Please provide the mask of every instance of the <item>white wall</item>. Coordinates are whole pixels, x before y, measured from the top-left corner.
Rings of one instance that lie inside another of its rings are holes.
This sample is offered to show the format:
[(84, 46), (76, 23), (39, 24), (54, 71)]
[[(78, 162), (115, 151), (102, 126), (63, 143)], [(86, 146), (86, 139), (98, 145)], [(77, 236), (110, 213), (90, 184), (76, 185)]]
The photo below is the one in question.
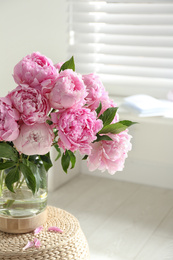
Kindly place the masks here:
[[(11, 90), (16, 87), (15, 83), (12, 76), (14, 66), (25, 56), (33, 52), (38, 51), (42, 54), (47, 56), (55, 63), (67, 60), (68, 35), (67, 32), (67, 4), (65, 0), (0, 0), (0, 83), (0, 96), (4, 96)], [(59, 161), (57, 162), (54, 167), (49, 173), (49, 189), (51, 190), (62, 184), (79, 172), (78, 166), (71, 174), (67, 175), (58, 168), (61, 168)]]
[(2, 0), (0, 2), (0, 62), (1, 96), (7, 95), (8, 90), (14, 89), (15, 85), (12, 75), (15, 64), (21, 60), (25, 56), (35, 51), (38, 51), (47, 56), (55, 63), (59, 61), (63, 61), (67, 58), (66, 56), (68, 43), (67, 32), (67, 27), (66, 0)]

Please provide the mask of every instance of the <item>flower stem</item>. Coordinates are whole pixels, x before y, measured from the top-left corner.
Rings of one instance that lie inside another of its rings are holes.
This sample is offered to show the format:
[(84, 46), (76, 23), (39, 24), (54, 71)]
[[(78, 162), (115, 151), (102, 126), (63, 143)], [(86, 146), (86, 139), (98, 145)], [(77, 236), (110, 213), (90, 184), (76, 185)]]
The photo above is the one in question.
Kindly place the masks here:
[(19, 183), (18, 181), (19, 186), (17, 188), (19, 189), (22, 185), (25, 180), (24, 175), (22, 179)]
[(14, 200), (8, 200), (3, 204), (3, 208), (10, 208), (8, 207), (12, 206), (12, 204), (16, 201)]

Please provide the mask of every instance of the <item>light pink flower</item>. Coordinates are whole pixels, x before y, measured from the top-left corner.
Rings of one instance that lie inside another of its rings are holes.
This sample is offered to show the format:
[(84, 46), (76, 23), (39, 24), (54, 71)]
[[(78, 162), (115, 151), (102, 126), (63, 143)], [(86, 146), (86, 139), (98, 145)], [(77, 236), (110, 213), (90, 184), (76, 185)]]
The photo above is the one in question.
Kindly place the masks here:
[(17, 110), (13, 108), (12, 107), (11, 100), (7, 97), (3, 98), (0, 98), (0, 141), (12, 141), (16, 139), (18, 137), (19, 133), (19, 127), (17, 122), (19, 119), (19, 114)]
[(50, 94), (50, 105), (55, 109), (63, 109), (70, 108), (76, 106), (81, 106), (85, 103), (84, 99), (87, 95), (85, 86), (82, 79), (80, 75), (79, 75), (71, 69), (66, 69), (68, 70), (61, 71), (55, 85), (54, 86)]
[(104, 99), (108, 99), (108, 94), (105, 89), (98, 75), (91, 73), (93, 74), (83, 75), (82, 78), (83, 80), (86, 86), (86, 87), (88, 94), (85, 99), (86, 100), (87, 108), (88, 106), (91, 110), (95, 110), (98, 107), (100, 102)]
[(60, 233), (63, 233), (63, 231), (59, 228), (55, 226), (51, 226), (53, 227), (49, 227), (48, 230), (48, 231), (52, 231)]
[(44, 123), (42, 124), (36, 124), (28, 126), (29, 125), (22, 124), (20, 128), (20, 133), (17, 139), (13, 142), (15, 146), (18, 151), (27, 155), (31, 155), (38, 154), (43, 155), (49, 152), (51, 147), (53, 138), (53, 134), (51, 128), (48, 124)]
[(105, 141), (105, 140), (93, 143), (91, 153), (88, 158), (87, 163), (89, 170), (92, 171), (98, 169), (102, 171), (108, 170), (109, 174), (113, 174), (117, 171), (122, 171), (124, 167), (125, 159), (127, 158), (127, 154), (131, 149), (131, 142), (130, 144), (131, 137), (126, 130), (120, 133), (113, 135), (114, 134), (109, 134), (109, 136), (114, 140), (112, 141)]
[(89, 109), (85, 108), (80, 108), (82, 109), (69, 109), (60, 113), (61, 112), (52, 114), (52, 119), (55, 124), (55, 125), (58, 130), (59, 140), (59, 146), (63, 148), (64, 150), (67, 149), (72, 151), (73, 152), (78, 149), (79, 149), (80, 153), (83, 154), (90, 154), (91, 146), (91, 142), (93, 142), (96, 138), (96, 133), (101, 129), (103, 125), (101, 120), (97, 120), (95, 111), (91, 112)]
[(18, 86), (18, 87), (11, 92), (10, 92), (8, 96), (11, 100), (14, 107), (19, 111), (21, 115), (21, 119), (23, 120), (25, 124), (30, 125), (32, 125), (36, 123), (43, 123), (46, 121), (48, 113), (50, 109), (50, 107), (47, 99), (41, 94), (39, 90), (35, 89), (25, 86)]
[(38, 234), (42, 231), (43, 227), (44, 226), (41, 226), (39, 227), (34, 230), (34, 235)]
[(51, 60), (45, 56), (41, 55), (39, 52), (35, 52), (31, 54), (24, 57), (14, 68), (14, 79), (17, 84), (22, 85), (28, 85), (31, 87), (36, 88), (40, 90), (44, 93), (50, 92), (50, 90), (52, 87), (58, 75), (58, 73)]

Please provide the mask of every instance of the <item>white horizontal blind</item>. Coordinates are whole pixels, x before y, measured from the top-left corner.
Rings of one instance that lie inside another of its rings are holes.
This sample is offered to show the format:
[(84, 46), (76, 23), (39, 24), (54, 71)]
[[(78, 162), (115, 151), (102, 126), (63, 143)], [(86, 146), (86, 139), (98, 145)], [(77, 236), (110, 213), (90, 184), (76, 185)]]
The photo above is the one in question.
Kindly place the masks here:
[(69, 8), (69, 41), (70, 45), (69, 50), (69, 56), (74, 55), (76, 66), (76, 71), (83, 74), (86, 74), (94, 72), (100, 75), (106, 88), (111, 94), (122, 95), (130, 95), (138, 93), (144, 93), (159, 97), (165, 98), (168, 91), (173, 88), (173, 0), (153, 1), (155, 0), (145, 1), (138, 0), (134, 1), (126, 0), (121, 1), (111, 0), (94, 1), (90, 0), (68, 0)]

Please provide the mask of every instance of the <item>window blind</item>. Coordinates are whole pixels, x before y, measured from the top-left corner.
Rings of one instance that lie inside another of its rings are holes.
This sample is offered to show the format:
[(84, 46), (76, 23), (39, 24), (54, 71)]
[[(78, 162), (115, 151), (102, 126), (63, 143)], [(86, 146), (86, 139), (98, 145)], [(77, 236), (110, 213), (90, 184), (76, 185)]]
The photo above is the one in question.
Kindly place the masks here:
[(141, 93), (152, 95), (158, 98), (164, 98), (169, 90), (173, 88), (173, 0), (158, 1), (150, 0), (151, 1), (140, 0), (132, 1), (128, 0), (124, 1), (108, 0), (95, 1), (89, 0), (68, 0), (69, 14), (69, 56), (73, 54), (76, 65), (76, 71), (83, 74), (86, 74), (94, 72), (99, 74), (106, 88), (110, 94), (123, 96)]

